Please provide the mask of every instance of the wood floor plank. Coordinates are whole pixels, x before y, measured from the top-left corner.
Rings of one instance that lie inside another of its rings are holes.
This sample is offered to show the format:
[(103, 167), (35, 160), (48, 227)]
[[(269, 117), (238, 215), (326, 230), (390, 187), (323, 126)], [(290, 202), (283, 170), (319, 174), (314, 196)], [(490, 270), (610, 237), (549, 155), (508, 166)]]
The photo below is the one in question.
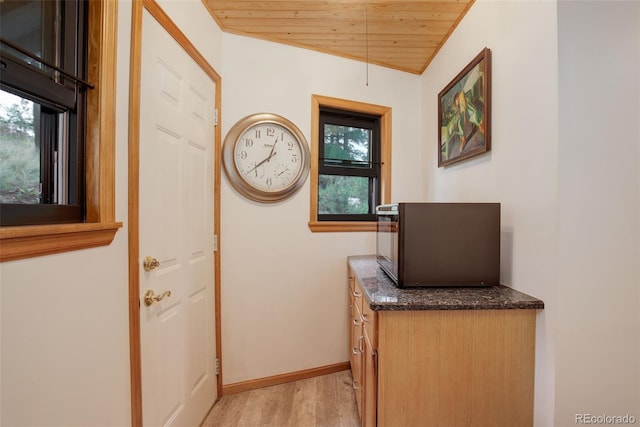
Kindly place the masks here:
[(287, 425), (292, 426), (315, 426), (315, 402), (318, 397), (316, 393), (316, 378), (311, 378), (305, 380), (296, 382), (296, 389), (293, 397), (292, 406), (292, 411)]
[(223, 396), (213, 408), (203, 423), (202, 427), (354, 427), (359, 425), (354, 393), (351, 385), (352, 379), (350, 371), (342, 371), (332, 374), (298, 381), (250, 391)]
[(356, 399), (352, 384), (353, 379), (350, 371), (346, 371), (336, 377), (337, 395), (337, 421), (336, 426), (347, 427), (355, 427), (360, 425), (360, 421), (358, 416)]
[(319, 427), (334, 427), (338, 412), (337, 389), (336, 390), (337, 385), (336, 376), (323, 376), (317, 378), (316, 385), (316, 390), (317, 398), (315, 401), (315, 425)]
[(216, 403), (208, 416), (202, 424), (203, 427), (226, 426), (237, 426), (240, 419), (245, 410), (249, 401), (249, 393), (240, 393), (229, 399), (222, 398), (219, 402)]
[(263, 389), (259, 389), (255, 390), (248, 391), (249, 396), (243, 412), (240, 417), (237, 424), (239, 426), (255, 426), (259, 425), (262, 410), (266, 403), (267, 391)]
[(292, 404), (294, 395), (296, 390), (296, 382), (292, 382), (273, 387), (268, 387), (270, 396), (267, 406), (263, 412), (263, 416), (260, 425), (286, 426), (291, 416), (293, 408)]

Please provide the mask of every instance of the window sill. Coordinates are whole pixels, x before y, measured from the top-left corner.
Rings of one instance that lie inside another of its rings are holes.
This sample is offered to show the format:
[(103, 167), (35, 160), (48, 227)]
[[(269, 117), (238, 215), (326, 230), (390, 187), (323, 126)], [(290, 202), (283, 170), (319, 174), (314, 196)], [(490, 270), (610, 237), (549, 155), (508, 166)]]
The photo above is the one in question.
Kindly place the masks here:
[(359, 222), (352, 222), (346, 221), (342, 222), (330, 221), (310, 221), (308, 224), (312, 232), (362, 232), (377, 231), (377, 223), (369, 221)]
[(118, 229), (122, 227), (121, 221), (112, 223), (92, 223), (49, 225), (6, 227), (0, 228), (0, 262), (15, 260), (96, 247), (110, 245)]

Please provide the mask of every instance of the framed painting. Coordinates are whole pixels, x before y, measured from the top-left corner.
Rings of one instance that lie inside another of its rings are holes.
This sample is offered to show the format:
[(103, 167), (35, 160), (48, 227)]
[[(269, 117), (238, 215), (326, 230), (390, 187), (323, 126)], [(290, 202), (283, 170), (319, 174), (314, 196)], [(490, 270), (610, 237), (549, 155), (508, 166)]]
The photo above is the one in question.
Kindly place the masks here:
[(438, 167), (446, 166), (489, 151), (491, 146), (491, 52), (489, 48), (485, 48), (438, 94)]

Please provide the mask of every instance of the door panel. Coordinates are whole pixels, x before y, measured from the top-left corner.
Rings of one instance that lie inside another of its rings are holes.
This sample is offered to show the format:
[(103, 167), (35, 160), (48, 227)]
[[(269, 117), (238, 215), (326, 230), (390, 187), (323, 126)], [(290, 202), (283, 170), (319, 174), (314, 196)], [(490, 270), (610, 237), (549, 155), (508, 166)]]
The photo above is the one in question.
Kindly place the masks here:
[(189, 378), (190, 394), (195, 395), (204, 382), (208, 379), (207, 362), (207, 347), (205, 342), (199, 338), (207, 333), (201, 329), (206, 328), (207, 318), (206, 313), (207, 309), (206, 304), (205, 292), (204, 290), (192, 296), (191, 299), (190, 320), (189, 324), (190, 338), (192, 351), (189, 366)]
[(170, 426), (199, 425), (216, 399), (213, 230), (214, 220), (213, 198), (214, 114), (215, 84), (188, 54), (145, 9), (142, 24), (140, 103), (139, 205), (140, 255), (158, 258), (160, 266), (148, 272), (140, 268), (140, 297), (143, 302), (146, 290), (152, 290), (157, 295), (170, 294), (148, 306), (142, 304), (140, 312), (143, 423), (147, 426)]

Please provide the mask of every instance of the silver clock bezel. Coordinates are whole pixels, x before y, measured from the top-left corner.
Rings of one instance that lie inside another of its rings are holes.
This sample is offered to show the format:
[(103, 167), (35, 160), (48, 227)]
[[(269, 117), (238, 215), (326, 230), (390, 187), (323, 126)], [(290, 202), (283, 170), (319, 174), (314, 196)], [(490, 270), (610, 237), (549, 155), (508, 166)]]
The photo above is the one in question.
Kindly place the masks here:
[[(224, 140), (222, 151), (223, 168), (232, 187), (242, 195), (256, 202), (271, 203), (281, 201), (291, 196), (304, 185), (310, 169), (310, 155), (308, 143), (303, 133), (289, 120), (279, 115), (272, 113), (256, 113), (245, 117), (236, 122), (228, 132)], [(302, 166), (290, 184), (286, 188), (275, 191), (266, 191), (255, 187), (245, 180), (237, 168), (234, 159), (235, 150), (241, 136), (251, 127), (267, 123), (281, 126), (291, 134), (299, 145), (302, 158), (301, 162)]]

